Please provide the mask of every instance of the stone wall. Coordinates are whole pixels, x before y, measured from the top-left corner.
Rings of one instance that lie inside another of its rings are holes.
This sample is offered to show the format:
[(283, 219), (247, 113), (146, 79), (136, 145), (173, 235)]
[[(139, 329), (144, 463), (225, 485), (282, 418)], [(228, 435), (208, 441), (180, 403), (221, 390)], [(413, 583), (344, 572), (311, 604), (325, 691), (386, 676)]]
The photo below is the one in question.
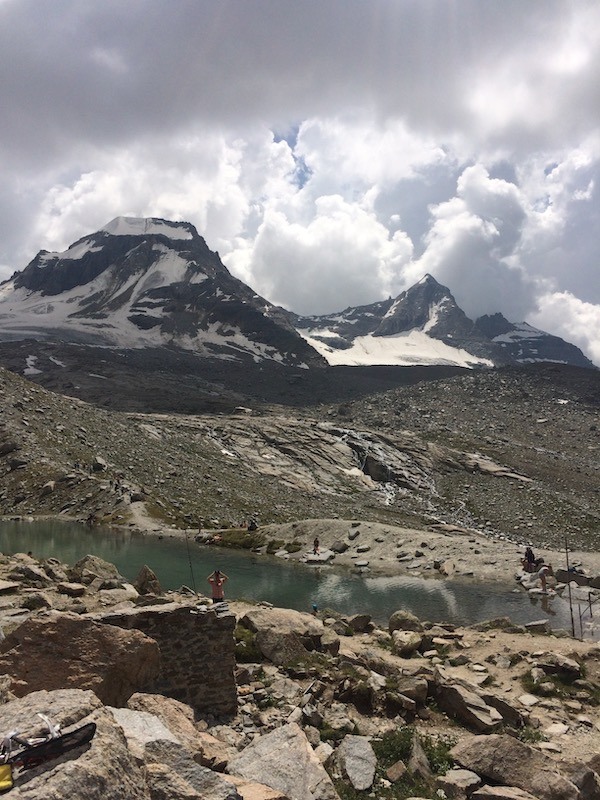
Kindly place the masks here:
[(234, 675), (235, 661), (235, 645), (233, 633), (236, 623), (235, 615), (229, 612), (219, 613), (214, 609), (199, 611), (192, 606), (170, 604), (108, 612), (94, 617), (99, 621), (127, 629), (137, 629), (155, 640), (159, 645), (161, 660), (160, 674), (152, 686), (145, 687), (146, 691), (160, 693), (191, 705), (198, 712), (218, 717), (234, 715), (237, 709), (237, 695)]

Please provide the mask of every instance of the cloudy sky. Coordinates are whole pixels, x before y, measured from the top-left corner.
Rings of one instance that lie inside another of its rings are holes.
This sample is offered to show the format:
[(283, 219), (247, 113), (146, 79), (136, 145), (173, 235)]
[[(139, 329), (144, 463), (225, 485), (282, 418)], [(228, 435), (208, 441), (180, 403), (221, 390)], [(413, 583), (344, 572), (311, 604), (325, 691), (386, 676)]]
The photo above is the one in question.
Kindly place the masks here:
[(526, 321), (575, 343), (600, 366), (600, 2), (594, 0), (121, 0), (0, 0), (0, 280), (23, 268), (39, 249), (60, 250), (121, 214), (191, 221), (231, 271), (268, 299), (300, 313), (325, 313), (399, 294), (428, 272), (449, 288), (469, 317), (500, 311), (511, 321)]

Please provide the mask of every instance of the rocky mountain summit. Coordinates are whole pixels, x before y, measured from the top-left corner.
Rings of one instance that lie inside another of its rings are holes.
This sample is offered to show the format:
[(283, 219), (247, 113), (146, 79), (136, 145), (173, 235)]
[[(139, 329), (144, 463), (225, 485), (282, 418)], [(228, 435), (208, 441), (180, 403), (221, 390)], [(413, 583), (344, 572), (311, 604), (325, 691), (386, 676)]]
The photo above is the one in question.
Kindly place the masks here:
[(593, 368), (593, 364), (575, 346), (523, 323), (515, 326), (499, 314), (472, 322), (458, 306), (449, 289), (428, 275), (396, 298), (320, 317), (302, 317), (269, 303), (243, 282), (233, 277), (191, 224), (152, 218), (147, 219), (118, 217), (99, 231), (79, 239), (61, 254), (41, 251), (25, 269), (0, 286), (0, 341), (31, 339), (128, 348), (173, 348), (232, 362), (234, 369), (249, 361), (274, 362), (288, 367), (317, 368), (332, 365), (377, 365), (450, 364), (469, 367), (485, 367), (546, 361)]
[(40, 734), (35, 715), (44, 714), (66, 731), (92, 721), (97, 733), (88, 745), (14, 774), (13, 797), (68, 797), (78, 800), (342, 800), (367, 793), (388, 800), (411, 797), (496, 798), (593, 800), (600, 789), (598, 752), (600, 745), (600, 655), (597, 645), (550, 633), (543, 622), (520, 628), (501, 618), (467, 628), (431, 624), (399, 609), (383, 628), (374, 625), (368, 613), (346, 617), (326, 611), (314, 615), (240, 602), (214, 606), (185, 588), (164, 594), (150, 568), (143, 566), (134, 585), (127, 583), (112, 565), (90, 556), (73, 565), (21, 555), (0, 557), (0, 616), (5, 638), (0, 644), (0, 716), (3, 726), (29, 736)]
[(592, 364), (577, 347), (557, 337), (536, 329), (526, 323), (512, 324), (499, 313), (470, 320), (459, 306), (448, 288), (440, 284), (430, 275), (425, 275), (419, 282), (395, 298), (329, 315), (292, 318), (296, 327), (331, 364), (409, 364), (448, 363), (472, 367), (485, 367), (546, 361), (593, 368)]
[(25, 269), (0, 286), (0, 339), (16, 340), (28, 338), (57, 340), (97, 346), (144, 347), (170, 346), (214, 357), (244, 360), (248, 358), (268, 359), (295, 366), (321, 364), (321, 359), (294, 330), (282, 312), (229, 273), (217, 254), (211, 251), (192, 225), (156, 219), (117, 218), (102, 229), (77, 241), (62, 253), (40, 252)]

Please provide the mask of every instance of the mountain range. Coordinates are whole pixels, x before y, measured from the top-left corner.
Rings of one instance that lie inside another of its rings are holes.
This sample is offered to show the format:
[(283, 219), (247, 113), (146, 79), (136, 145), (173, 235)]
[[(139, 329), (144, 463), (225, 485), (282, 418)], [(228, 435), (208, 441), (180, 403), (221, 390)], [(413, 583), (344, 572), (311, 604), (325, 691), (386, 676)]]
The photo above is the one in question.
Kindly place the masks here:
[(272, 304), (229, 273), (217, 253), (212, 252), (192, 224), (159, 219), (118, 217), (101, 229), (76, 241), (64, 253), (39, 252), (28, 266), (0, 285), (0, 341), (36, 339), (127, 349), (168, 348), (232, 362), (274, 362), (286, 367), (311, 368), (331, 366), (418, 365), (449, 365), (472, 368), (551, 362), (583, 367), (594, 366), (576, 346), (524, 323), (512, 324), (499, 313), (472, 321), (459, 307), (450, 291), (428, 275), (397, 297), (327, 315), (301, 316)]

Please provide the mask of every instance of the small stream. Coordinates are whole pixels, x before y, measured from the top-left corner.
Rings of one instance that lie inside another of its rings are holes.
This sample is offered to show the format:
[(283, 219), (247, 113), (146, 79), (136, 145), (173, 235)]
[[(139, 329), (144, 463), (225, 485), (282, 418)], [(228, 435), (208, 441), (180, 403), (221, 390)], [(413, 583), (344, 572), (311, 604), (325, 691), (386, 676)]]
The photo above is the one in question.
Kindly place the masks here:
[[(125, 531), (99, 528), (89, 529), (83, 525), (55, 520), (30, 522), (0, 521), (0, 551), (6, 554), (31, 551), (36, 559), (52, 557), (71, 565), (87, 554), (93, 553), (116, 565), (123, 576), (132, 581), (145, 563), (156, 573), (164, 589), (178, 589), (185, 584), (203, 595), (210, 591), (206, 577), (217, 567), (227, 574), (226, 597), (233, 599), (264, 600), (278, 606), (310, 612), (314, 603), (321, 609), (329, 608), (347, 615), (360, 612), (368, 612), (377, 623), (385, 624), (391, 613), (400, 608), (410, 610), (422, 620), (466, 625), (505, 615), (514, 622), (522, 624), (536, 620), (549, 619), (551, 626), (572, 631), (569, 603), (557, 596), (534, 599), (513, 585), (479, 583), (472, 580), (425, 578), (410, 576), (357, 576), (337, 568), (324, 566), (312, 567), (278, 558), (197, 545), (192, 538), (145, 536)], [(578, 614), (575, 610), (576, 630), (579, 634)]]

